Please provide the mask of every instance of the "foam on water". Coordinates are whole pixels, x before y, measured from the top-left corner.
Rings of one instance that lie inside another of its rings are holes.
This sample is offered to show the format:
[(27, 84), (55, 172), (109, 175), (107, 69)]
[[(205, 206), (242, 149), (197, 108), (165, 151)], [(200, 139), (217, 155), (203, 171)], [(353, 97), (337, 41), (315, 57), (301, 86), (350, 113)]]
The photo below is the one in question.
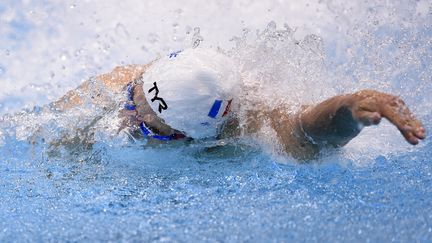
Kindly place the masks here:
[[(190, 46), (219, 48), (236, 61), (248, 91), (247, 98), (274, 106), (284, 103), (292, 104), (294, 111), (298, 105), (318, 102), (336, 94), (354, 91), (363, 88), (373, 88), (400, 95), (424, 123), (427, 131), (432, 131), (432, 84), (432, 3), (428, 1), (284, 1), (192, 1), (144, 2), (111, 0), (102, 2), (90, 1), (10, 1), (0, 4), (0, 79), (2, 87), (0, 94), (0, 191), (0, 241), (106, 241), (110, 240), (179, 241), (302, 241), (430, 241), (432, 237), (432, 214), (430, 180), (432, 173), (430, 162), (432, 149), (429, 139), (415, 147), (406, 144), (399, 132), (388, 122), (365, 130), (342, 150), (330, 153), (311, 165), (301, 165), (289, 158), (278, 158), (271, 152), (278, 149), (270, 132), (260, 145), (248, 140), (228, 140), (158, 146), (131, 142), (116, 133), (119, 98), (113, 93), (109, 111), (90, 104), (66, 113), (55, 112), (46, 105), (89, 77), (111, 70), (114, 66), (132, 63), (145, 63), (160, 55)], [(92, 127), (87, 126), (98, 115), (104, 118)], [(78, 141), (92, 139), (95, 143), (91, 148)], [(52, 144), (64, 138), (70, 142), (59, 147)]]

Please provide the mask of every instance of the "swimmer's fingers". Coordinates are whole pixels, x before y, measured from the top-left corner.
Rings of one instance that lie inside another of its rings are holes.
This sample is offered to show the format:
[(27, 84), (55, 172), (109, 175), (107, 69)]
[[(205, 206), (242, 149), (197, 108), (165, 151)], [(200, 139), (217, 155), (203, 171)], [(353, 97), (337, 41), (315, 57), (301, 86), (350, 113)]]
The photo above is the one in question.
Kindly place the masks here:
[(403, 100), (398, 97), (377, 91), (369, 90), (363, 90), (355, 94), (356, 101), (353, 109), (353, 117), (365, 125), (378, 124), (382, 116), (384, 117), (397, 127), (404, 137), (409, 143), (415, 145), (419, 143), (419, 139), (424, 139), (426, 135), (425, 130), (421, 122), (417, 120), (405, 104)]
[(421, 140), (426, 137), (426, 133), (425, 130), (422, 125), (417, 125), (418, 121), (416, 119), (415, 122), (412, 122), (402, 123), (402, 125), (397, 125), (393, 122), (391, 123), (395, 124), (404, 137), (410, 144), (414, 145), (418, 144), (420, 139)]
[(421, 122), (417, 120), (405, 104), (400, 98), (396, 97), (391, 97), (382, 105), (381, 110), (381, 114), (397, 127), (407, 141), (411, 144), (415, 145), (419, 143), (419, 140), (426, 138), (426, 132)]

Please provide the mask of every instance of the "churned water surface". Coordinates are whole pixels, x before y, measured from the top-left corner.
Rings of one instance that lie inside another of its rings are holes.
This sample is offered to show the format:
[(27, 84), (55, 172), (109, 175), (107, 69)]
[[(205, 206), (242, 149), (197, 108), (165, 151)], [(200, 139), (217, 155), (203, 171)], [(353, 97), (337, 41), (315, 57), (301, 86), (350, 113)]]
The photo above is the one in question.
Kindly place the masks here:
[[(386, 122), (377, 127), (367, 129), (343, 149), (324, 153), (320, 159), (306, 165), (279, 154), (271, 132), (258, 141), (246, 139), (202, 142), (185, 145), (147, 146), (143, 142), (131, 143), (115, 133), (115, 112), (111, 113), (89, 106), (66, 114), (53, 112), (44, 106), (89, 77), (108, 71), (118, 65), (149, 62), (158, 55), (191, 46), (219, 48), (234, 59), (247, 87), (260, 92), (250, 92), (246, 98), (264, 102), (268, 105), (315, 103), (336, 94), (350, 92), (363, 88), (372, 88), (400, 95), (423, 122), (427, 131), (432, 131), (432, 84), (432, 2), (411, 0), (390, 2), (374, 1), (305, 1), (293, 3), (274, 1), (199, 2), (195, 1), (160, 3), (156, 1), (136, 2), (34, 1), (9, 1), (0, 4), (0, 82), (0, 112), (0, 240), (5, 242), (40, 241), (217, 241), (232, 242), (329, 241), (333, 242), (368, 241), (428, 242), (432, 240), (431, 167), (432, 146), (428, 138), (416, 148), (406, 144), (396, 129)], [(89, 122), (98, 114), (106, 117), (92, 127), (95, 143), (92, 148), (78, 142), (60, 146), (52, 146), (57, 139), (67, 137), (82, 140)]]

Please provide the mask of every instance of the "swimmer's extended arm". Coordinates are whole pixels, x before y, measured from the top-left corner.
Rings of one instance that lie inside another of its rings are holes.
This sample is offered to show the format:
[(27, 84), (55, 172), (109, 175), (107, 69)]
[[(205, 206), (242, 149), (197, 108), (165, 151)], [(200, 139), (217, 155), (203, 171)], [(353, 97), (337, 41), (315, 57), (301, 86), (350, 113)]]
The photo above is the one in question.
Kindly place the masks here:
[(418, 144), (419, 140), (425, 138), (425, 130), (420, 122), (413, 115), (400, 97), (372, 90), (363, 90), (352, 94), (336, 96), (325, 101), (317, 105), (306, 108), (300, 115), (298, 124), (301, 130), (315, 142), (319, 145), (332, 145), (336, 147), (344, 146), (346, 144), (360, 132), (363, 126), (377, 125), (383, 117), (387, 119), (398, 128), (404, 137), (409, 143), (414, 145)]
[(52, 103), (52, 106), (59, 111), (66, 111), (72, 108), (82, 105), (89, 100), (96, 104), (103, 105), (105, 99), (109, 97), (105, 97), (103, 93), (117, 93), (121, 92), (126, 85), (136, 79), (143, 74), (148, 67), (152, 63), (145, 65), (129, 65), (115, 68), (112, 72), (95, 77), (92, 81), (100, 82), (96, 86), (104, 91), (102, 94), (98, 94), (99, 90), (96, 93), (90, 89), (92, 89), (90, 81), (86, 81), (77, 88), (68, 92), (62, 97), (57, 101)]
[[(75, 89), (70, 91), (58, 100), (50, 104), (49, 108), (61, 112), (67, 112), (75, 108), (79, 109), (84, 106), (87, 105), (97, 106), (105, 108), (113, 108), (112, 94), (120, 93), (128, 83), (138, 78), (146, 69), (148, 65), (129, 65), (127, 66), (115, 68), (112, 72), (98, 76), (86, 81)], [(74, 146), (77, 144), (84, 144), (88, 149), (93, 142), (93, 134), (92, 128), (104, 115), (95, 112), (90, 122), (84, 126), (76, 130), (76, 134), (66, 134), (59, 139), (51, 143), (51, 147), (57, 147), (61, 145)]]

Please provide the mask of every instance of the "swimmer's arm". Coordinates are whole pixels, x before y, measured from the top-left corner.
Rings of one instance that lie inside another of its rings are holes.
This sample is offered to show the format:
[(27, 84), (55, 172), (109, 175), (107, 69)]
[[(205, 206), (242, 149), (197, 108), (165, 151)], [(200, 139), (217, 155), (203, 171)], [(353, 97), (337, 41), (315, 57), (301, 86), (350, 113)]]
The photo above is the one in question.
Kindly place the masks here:
[[(102, 87), (106, 89), (106, 91), (113, 93), (117, 93), (121, 92), (126, 85), (136, 79), (139, 78), (152, 63), (145, 65), (131, 65), (119, 67), (115, 68), (112, 72), (105, 74), (100, 75), (94, 78), (94, 80), (99, 81)], [(59, 111), (66, 111), (72, 108), (77, 107), (84, 104), (86, 100), (92, 100), (93, 103), (102, 103), (105, 97), (101, 94), (99, 97), (97, 94), (90, 98), (91, 89), (90, 79), (75, 89), (70, 91), (67, 93), (57, 101), (56, 101), (51, 104), (53, 108)]]
[(420, 139), (425, 139), (425, 130), (420, 122), (413, 115), (400, 97), (372, 90), (363, 90), (352, 94), (336, 96), (314, 106), (308, 107), (299, 115), (297, 125), (301, 131), (303, 131), (306, 137), (319, 145), (331, 145), (337, 147), (342, 147), (359, 134), (363, 126), (378, 125), (382, 117), (387, 119), (396, 126), (404, 137), (409, 143), (414, 145), (418, 143)]

